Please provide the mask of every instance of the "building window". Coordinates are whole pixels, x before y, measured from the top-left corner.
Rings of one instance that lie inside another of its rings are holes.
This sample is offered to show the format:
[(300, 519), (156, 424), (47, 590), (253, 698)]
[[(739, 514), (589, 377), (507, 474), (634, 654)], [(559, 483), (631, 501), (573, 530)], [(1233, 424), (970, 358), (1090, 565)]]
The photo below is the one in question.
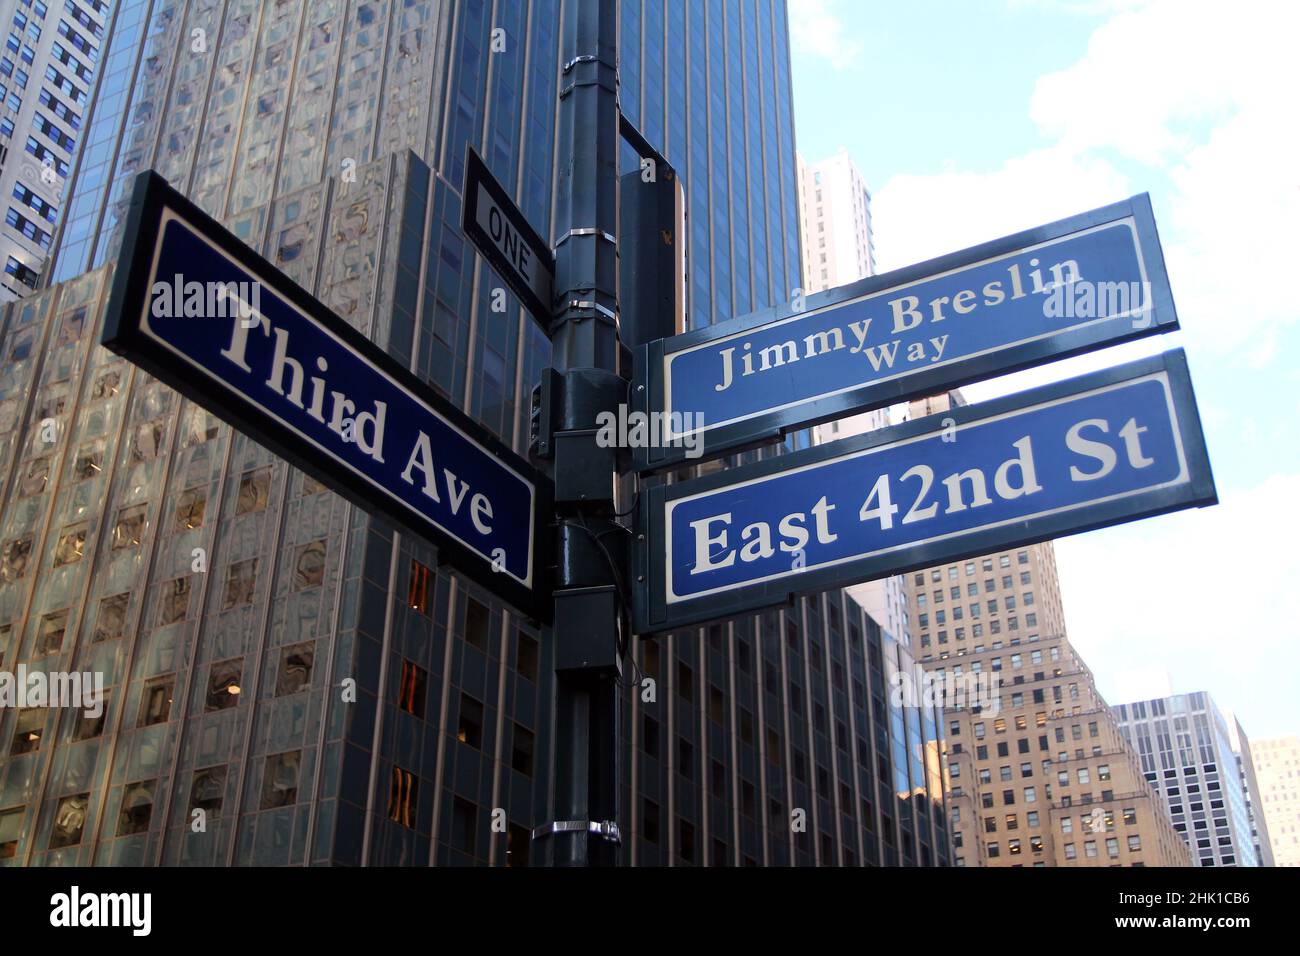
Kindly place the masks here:
[(119, 389), (121, 378), (121, 372), (116, 370), (110, 370), (97, 377), (92, 386), (90, 401), (96, 401), (103, 400), (115, 396)]
[(241, 683), (243, 658), (214, 663), (211, 667), (205, 703), (205, 712), (213, 712), (232, 708), (237, 706), (242, 689)]
[(10, 749), (10, 756), (20, 756), (38, 751), (44, 734), (44, 726), (47, 710), (43, 708), (28, 708), (18, 712)]
[(462, 694), (457, 735), (461, 742), (476, 748), (481, 748), (483, 716), (483, 705), (472, 697)]
[(67, 796), (61, 799), (56, 810), (53, 826), (49, 842), (49, 849), (57, 849), (80, 844), (89, 804), (89, 793), (83, 793), (72, 796)]
[(23, 832), (24, 807), (11, 808), (0, 812), (0, 860), (14, 859), (17, 855), (18, 844)]
[(537, 640), (520, 630), (517, 634), (516, 661), (515, 669), (520, 676), (536, 683), (537, 677), (539, 646)]
[(452, 843), (455, 848), (470, 856), (474, 856), (476, 852), (477, 820), (477, 807), (472, 803), (459, 797), (453, 799), (452, 818)]
[(54, 554), (53, 566), (57, 567), (71, 564), (80, 561), (83, 555), (88, 531), (88, 524), (83, 522), (64, 529), (57, 543)]
[(111, 549), (116, 550), (138, 546), (142, 540), (146, 525), (147, 509), (146, 505), (136, 505), (119, 509), (111, 538)]
[(92, 643), (121, 638), (124, 632), (126, 616), (129, 604), (130, 592), (120, 594), (105, 598), (100, 601), (95, 627), (92, 636)]
[(203, 487), (196, 487), (183, 492), (179, 498), (176, 513), (176, 529), (180, 531), (196, 529), (203, 525), (206, 507), (207, 489)]
[(427, 693), (427, 670), (408, 660), (402, 660), (398, 697), (398, 708), (418, 718), (424, 718)]
[(96, 738), (102, 735), (108, 716), (110, 691), (106, 689), (102, 694), (98, 715), (92, 715), (84, 711), (79, 714), (71, 736), (72, 743)]
[(287, 696), (310, 688), (312, 667), (314, 662), (314, 640), (284, 647), (281, 652), (279, 673), (277, 679), (276, 696)]
[[(418, 805), (418, 781), (414, 774), (394, 765), (391, 773), (387, 812), (388, 820), (414, 830)], [(464, 802), (461, 798), (455, 798), (454, 813), (454, 825), (458, 822)], [(472, 841), (474, 830), (472, 823), (468, 828), (470, 842), (469, 853), (473, 850)], [(463, 830), (460, 836), (463, 843), (464, 837)], [(473, 814), (473, 806), (467, 804)]]
[(466, 612), (465, 637), (466, 642), (481, 651), (486, 652), (489, 628), (489, 613), (486, 607), (470, 596), (467, 600)]
[(141, 834), (149, 829), (149, 822), (153, 817), (153, 790), (157, 785), (157, 780), (142, 780), (142, 782), (128, 784), (122, 791), (122, 807), (117, 814), (117, 836), (128, 836), (132, 834)]
[(68, 608), (42, 616), (38, 625), (35, 652), (36, 657), (43, 657), (55, 654), (62, 648), (64, 638), (67, 628), (69, 613)]
[(265, 810), (289, 806), (297, 802), (301, 756), (301, 750), (267, 756), (261, 796), (260, 809)]
[(166, 582), (160, 589), (161, 595), (158, 626), (166, 626), (185, 619), (188, 613), (189, 599), (191, 587), (190, 577), (186, 576)]
[(236, 516), (264, 510), (268, 505), (271, 474), (270, 466), (245, 473), (241, 478), (236, 505)]
[(252, 604), (254, 597), (256, 581), (257, 558), (232, 563), (228, 568), (223, 599), (222, 610), (228, 610), (238, 606)]
[(641, 831), (642, 837), (651, 844), (659, 844), (659, 809), (659, 805), (654, 801), (648, 798), (642, 798)]
[(164, 425), (161, 421), (142, 423), (136, 427), (132, 445), (132, 463), (140, 463), (155, 460), (158, 456), (163, 441)]
[(424, 614), (429, 614), (431, 586), (434, 580), (433, 570), (413, 559), (411, 563), (409, 588), (408, 593), (408, 604), (412, 609)]
[(174, 676), (167, 676), (154, 678), (146, 683), (142, 694), (137, 724), (141, 727), (154, 725), (165, 722), (169, 719), (173, 696)]
[(293, 590), (303, 590), (318, 586), (323, 582), (326, 559), (326, 543), (324, 539), (319, 539), (299, 548), (296, 557)]
[(202, 810), (207, 815), (219, 813), (223, 805), (224, 793), (228, 768), (224, 766), (201, 769), (195, 773), (191, 787), (189, 810), (189, 816), (193, 818), (193, 810)]
[(48, 479), (50, 462), (49, 458), (39, 458), (31, 461), (21, 476), (19, 482), (19, 497), (31, 497), (42, 493), (45, 489)]
[(513, 823), (508, 826), (507, 835), (506, 864), (509, 867), (525, 868), (529, 866), (531, 837), (531, 829)]
[[(187, 405), (182, 415), (181, 423), (183, 447), (192, 447), (212, 440), (218, 435), (218, 426), (216, 418), (199, 406)], [(116, 393), (119, 373), (111, 371), (112, 378), (110, 394)], [(106, 395), (96, 395), (100, 398), (109, 397)], [(98, 382), (95, 388), (99, 388)]]
[(533, 769), (535, 743), (535, 735), (531, 732), (517, 723), (513, 723), (513, 737), (511, 761), (511, 768), (526, 776), (532, 777)]

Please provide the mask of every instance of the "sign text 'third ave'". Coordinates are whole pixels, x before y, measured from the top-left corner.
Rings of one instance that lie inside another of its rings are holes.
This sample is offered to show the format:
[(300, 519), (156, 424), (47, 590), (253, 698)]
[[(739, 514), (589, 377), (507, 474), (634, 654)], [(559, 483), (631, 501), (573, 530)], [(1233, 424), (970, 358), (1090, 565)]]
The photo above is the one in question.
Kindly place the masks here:
[(549, 480), (371, 342), (155, 176), (148, 172), (138, 178), (103, 342), (366, 509), (379, 512), (437, 544), (441, 557), (529, 615), (544, 619), (549, 609), (541, 546), (551, 494)]

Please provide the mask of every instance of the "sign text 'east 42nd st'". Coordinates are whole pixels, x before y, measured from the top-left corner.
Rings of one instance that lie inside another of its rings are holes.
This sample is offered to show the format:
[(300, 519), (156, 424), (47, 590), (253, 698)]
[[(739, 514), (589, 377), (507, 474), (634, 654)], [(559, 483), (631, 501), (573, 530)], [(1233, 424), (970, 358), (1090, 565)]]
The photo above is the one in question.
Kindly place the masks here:
[(647, 574), (637, 622), (639, 633), (661, 631), (779, 603), (794, 593), (812, 592), (1185, 507), (1212, 504), (1216, 498), (1183, 354), (1177, 351), (993, 401), (697, 479), (649, 489), (641, 520), (648, 554), (665, 556), (637, 570)]

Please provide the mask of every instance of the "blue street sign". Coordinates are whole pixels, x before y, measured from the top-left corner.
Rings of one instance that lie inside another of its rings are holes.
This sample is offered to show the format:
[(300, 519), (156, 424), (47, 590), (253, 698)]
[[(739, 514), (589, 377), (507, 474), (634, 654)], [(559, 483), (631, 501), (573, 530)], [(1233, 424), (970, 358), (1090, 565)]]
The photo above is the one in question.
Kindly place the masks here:
[(545, 617), (550, 603), (541, 572), (539, 544), (549, 509), (549, 481), (269, 263), (149, 171), (138, 178), (102, 342), (368, 510), (378, 511), (433, 541), (443, 558), (534, 617)]
[(794, 593), (818, 591), (1177, 509), (1216, 503), (1216, 495), (1183, 352), (1176, 350), (1151, 358), (758, 463), (643, 491), (642, 526), (645, 545), (635, 557), (643, 584), (634, 604), (638, 633), (659, 632), (784, 601)]
[(1176, 329), (1177, 322), (1148, 196), (1143, 196), (810, 297), (803, 312), (784, 306), (651, 343), (640, 350), (637, 364), (639, 409), (659, 419), (658, 446), (635, 451), (636, 467), (645, 472), (680, 466), (688, 457), (713, 456), (777, 439), (788, 431), (1138, 337)]

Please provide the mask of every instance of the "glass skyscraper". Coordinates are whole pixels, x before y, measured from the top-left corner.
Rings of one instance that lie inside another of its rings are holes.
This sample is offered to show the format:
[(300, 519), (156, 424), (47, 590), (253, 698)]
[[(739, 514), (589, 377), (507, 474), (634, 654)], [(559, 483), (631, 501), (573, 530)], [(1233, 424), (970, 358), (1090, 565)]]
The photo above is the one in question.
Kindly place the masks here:
[[(1264, 866), (1251, 815), (1252, 796), (1244, 768), (1239, 762), (1228, 721), (1208, 693), (1197, 692), (1116, 705), (1112, 708), (1125, 738), (1137, 753), (1146, 781), (1164, 797), (1170, 820), (1191, 851), (1196, 866)], [(1245, 736), (1238, 726), (1239, 740)]]
[[(499, 280), (459, 231), (465, 145), (473, 144), (543, 236), (551, 233), (562, 1), (125, 0), (113, 11), (82, 154), (48, 273), (54, 285), (6, 310), (0, 330), (0, 670), (100, 671), (109, 693), (103, 716), (35, 708), (0, 710), (0, 864), (526, 864), (530, 828), (544, 822), (553, 694), (548, 634), (445, 566), (429, 544), (354, 507), (96, 343), (133, 176), (150, 167), (522, 454), (527, 451), (529, 391), (550, 359), (547, 335), (515, 302), (505, 314), (488, 307)], [(654, 701), (626, 690), (623, 861), (635, 864), (947, 864), (939, 715), (894, 701), (888, 680), (912, 659), (850, 599), (839, 591), (724, 624), (632, 643), (637, 672), (656, 679)], [(787, 16), (784, 0), (623, 0), (619, 70), (624, 113), (679, 171), (688, 200), (688, 316), (695, 327), (774, 304), (800, 284)]]

